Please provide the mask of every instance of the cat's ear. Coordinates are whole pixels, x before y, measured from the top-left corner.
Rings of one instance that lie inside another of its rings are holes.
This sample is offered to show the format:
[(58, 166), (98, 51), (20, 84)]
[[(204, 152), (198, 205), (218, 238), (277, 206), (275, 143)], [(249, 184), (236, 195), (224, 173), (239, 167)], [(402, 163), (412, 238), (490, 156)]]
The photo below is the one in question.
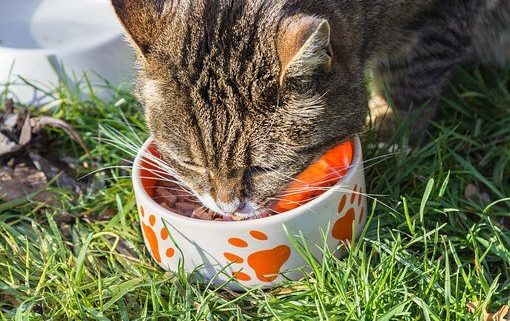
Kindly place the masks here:
[(283, 82), (285, 78), (292, 77), (308, 76), (320, 72), (327, 71), (331, 69), (333, 55), (330, 40), (330, 26), (327, 20), (309, 16), (304, 16), (301, 15), (288, 18), (282, 23), (278, 37), (278, 51), (281, 67), (281, 71), (280, 82)]
[(141, 58), (145, 58), (161, 31), (161, 21), (162, 17), (168, 9), (168, 5), (165, 0), (111, 0), (112, 5), (116, 13), (128, 36), (131, 43)]

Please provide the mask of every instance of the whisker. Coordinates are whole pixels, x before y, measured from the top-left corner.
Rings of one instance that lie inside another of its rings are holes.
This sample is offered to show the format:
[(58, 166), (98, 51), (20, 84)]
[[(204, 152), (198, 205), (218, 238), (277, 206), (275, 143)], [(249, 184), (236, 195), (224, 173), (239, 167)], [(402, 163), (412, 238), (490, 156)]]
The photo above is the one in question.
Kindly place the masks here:
[(339, 186), (333, 186), (331, 187), (324, 187), (312, 188), (314, 187), (299, 189), (295, 189), (291, 191), (288, 193), (281, 194), (282, 197), (299, 194), (305, 192), (323, 191), (325, 192), (331, 190), (343, 192), (353, 192), (351, 193), (356, 194), (369, 195), (375, 197), (386, 197), (389, 195), (380, 194), (364, 193), (356, 192), (350, 189), (343, 188)]
[[(390, 210), (395, 211), (396, 209), (381, 201), (376, 197), (378, 196), (382, 197), (386, 197), (386, 195), (377, 195), (373, 196), (372, 194), (362, 193), (356, 192), (352, 190), (348, 189), (338, 189), (338, 191), (350, 194), (362, 195), (374, 201), (376, 201), (383, 205), (385, 207)], [(269, 200), (282, 201), (290, 202), (294, 204), (301, 205), (316, 198), (317, 196), (304, 201), (299, 202), (288, 200), (284, 198), (280, 197), (275, 197), (269, 198)]]
[[(203, 204), (201, 202), (194, 200), (186, 200), (187, 204), (188, 203)], [(157, 197), (153, 197), (151, 198), (156, 201), (158, 200), (166, 198), (163, 196), (158, 196)], [(176, 195), (174, 196), (183, 197), (188, 196), (190, 195)]]
[(193, 196), (193, 194), (189, 193), (190, 192), (184, 190), (181, 188), (176, 188), (160, 186), (157, 186), (158, 189), (172, 191), (187, 192), (186, 196)]
[[(297, 182), (303, 184), (326, 183), (331, 182), (338, 179), (336, 176), (331, 179), (324, 180), (324, 178), (315, 180), (310, 182), (305, 182), (294, 177), (285, 174), (277, 170), (267, 171), (269, 170), (264, 170), (267, 174), (272, 176), (278, 179), (291, 182)], [(364, 166), (364, 168), (367, 169), (380, 163), (386, 158), (399, 154), (396, 152), (392, 152), (382, 155), (378, 156), (368, 159), (362, 161), (362, 165), (372, 161), (377, 160), (380, 160), (370, 165)], [(345, 170), (349, 170), (357, 164), (352, 164), (347, 167), (337, 167), (332, 169), (338, 172)]]

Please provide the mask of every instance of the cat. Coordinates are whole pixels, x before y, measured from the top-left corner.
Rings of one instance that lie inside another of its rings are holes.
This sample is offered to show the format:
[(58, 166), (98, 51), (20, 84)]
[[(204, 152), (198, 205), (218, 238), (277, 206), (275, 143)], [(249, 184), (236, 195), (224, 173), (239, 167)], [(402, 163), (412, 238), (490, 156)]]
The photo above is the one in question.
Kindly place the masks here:
[(362, 131), (367, 111), (367, 74), (378, 91), (386, 87), (397, 109), (404, 114), (425, 104), (421, 118), (427, 120), (435, 115), (434, 98), (439, 96), (446, 80), (455, 66), (481, 58), (485, 62), (505, 64), (510, 56), (510, 1), (506, 0), (355, 0), (110, 0), (136, 53), (139, 66), (136, 94), (144, 109), (148, 127), (163, 157), (179, 180), (192, 190), (204, 205), (215, 212), (225, 215), (244, 208), (254, 215), (267, 211), (294, 177), (332, 147)]

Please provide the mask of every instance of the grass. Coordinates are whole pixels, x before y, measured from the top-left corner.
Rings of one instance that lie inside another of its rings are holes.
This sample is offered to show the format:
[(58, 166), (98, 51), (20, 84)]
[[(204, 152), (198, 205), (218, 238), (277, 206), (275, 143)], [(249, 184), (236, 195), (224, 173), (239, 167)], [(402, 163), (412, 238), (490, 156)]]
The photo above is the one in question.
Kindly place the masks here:
[[(151, 260), (143, 244), (128, 172), (120, 168), (106, 170), (95, 175), (106, 184), (84, 195), (73, 195), (53, 185), (47, 188), (58, 194), (58, 206), (47, 206), (29, 200), (0, 204), (0, 320), (334, 320), (481, 320), (484, 309), (495, 311), (510, 301), (510, 233), (503, 223), (510, 215), (510, 71), (460, 71), (442, 102), (443, 108), (424, 144), (411, 150), (407, 149), (409, 124), (402, 123), (391, 143), (382, 147), (375, 144), (375, 133), (369, 132), (363, 137), (368, 189), (373, 194), (384, 195), (371, 203), (371, 217), (361, 239), (352, 246), (347, 256), (340, 260), (325, 252), (325, 259), (318, 261), (305, 255), (310, 266), (304, 279), (298, 282), (289, 282), (276, 289), (268, 291), (254, 289), (246, 293), (233, 293), (225, 289), (212, 289), (179, 273), (165, 273)], [(110, 101), (103, 101), (94, 96), (80, 102), (75, 93), (62, 84), (56, 91), (60, 103), (33, 113), (48, 112), (69, 122), (79, 130), (91, 150), (92, 159), (85, 155), (63, 132), (52, 130), (47, 133), (56, 142), (50, 147), (57, 153), (74, 157), (90, 165), (87, 170), (121, 164), (128, 155), (106, 143), (99, 130), (100, 126), (110, 126), (124, 133), (133, 130), (142, 137), (147, 136), (140, 108), (129, 94), (118, 90)], [(470, 184), (477, 186), (481, 193), (466, 200), (465, 189)], [(478, 309), (473, 314), (465, 307), (470, 302), (478, 302)], [(101, 217), (105, 212), (114, 213), (113, 218), (104, 221)]]

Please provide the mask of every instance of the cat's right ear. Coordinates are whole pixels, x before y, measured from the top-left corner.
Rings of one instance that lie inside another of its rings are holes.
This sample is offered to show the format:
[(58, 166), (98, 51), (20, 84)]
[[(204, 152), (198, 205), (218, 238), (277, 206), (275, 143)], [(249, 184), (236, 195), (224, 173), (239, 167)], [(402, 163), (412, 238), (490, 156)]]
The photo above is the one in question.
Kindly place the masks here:
[(152, 45), (156, 40), (161, 32), (162, 18), (171, 6), (164, 0), (111, 0), (112, 5), (118, 17), (126, 32), (130, 42), (140, 58), (145, 59), (150, 50)]
[(318, 72), (323, 72), (331, 69), (333, 54), (330, 39), (330, 26), (327, 20), (310, 16), (298, 15), (287, 18), (283, 21), (281, 25), (278, 37), (278, 52), (281, 68), (280, 83), (283, 83), (286, 78), (293, 77), (306, 77)]

